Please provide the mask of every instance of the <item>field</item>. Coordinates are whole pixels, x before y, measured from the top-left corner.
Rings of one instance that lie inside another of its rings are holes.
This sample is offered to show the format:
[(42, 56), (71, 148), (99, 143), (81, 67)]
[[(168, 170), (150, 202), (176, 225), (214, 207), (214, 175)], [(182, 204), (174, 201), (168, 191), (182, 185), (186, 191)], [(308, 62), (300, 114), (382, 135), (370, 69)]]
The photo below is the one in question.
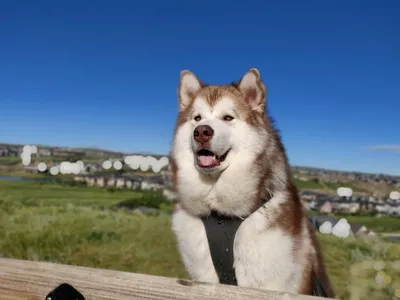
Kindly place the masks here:
[[(148, 193), (118, 190), (105, 190), (94, 188), (53, 183), (28, 183), (0, 181), (0, 256), (32, 260), (39, 260), (127, 271), (172, 277), (188, 278), (181, 263), (170, 228), (169, 205), (164, 205), (160, 214), (148, 216), (126, 210), (112, 208), (114, 204), (127, 200), (132, 203), (144, 203), (149, 199), (150, 204), (158, 204), (155, 193)], [(332, 236), (319, 235), (330, 276), (340, 299), (349, 299), (349, 284), (359, 282), (362, 291), (366, 291), (365, 284), (372, 286), (368, 293), (368, 299), (392, 299), (393, 290), (373, 288), (376, 271), (350, 271), (351, 265), (367, 260), (380, 260), (389, 261), (400, 260), (400, 245), (349, 238), (344, 239)], [(400, 270), (384, 269), (389, 286), (400, 289), (396, 282), (400, 283)], [(355, 279), (350, 277), (355, 274)]]
[(336, 196), (336, 192), (339, 187), (343, 187), (343, 186), (351, 188), (355, 194), (365, 193), (367, 191), (363, 188), (362, 188), (356, 184), (347, 182), (348, 183), (329, 183), (317, 182), (311, 179), (305, 180), (301, 180), (297, 178), (293, 178), (296, 185), (299, 189), (316, 190), (319, 190), (331, 194), (335, 194)]
[[(349, 222), (354, 223), (359, 223), (364, 225), (370, 230), (372, 230), (378, 234), (385, 233), (387, 234), (392, 233), (395, 235), (400, 233), (400, 218), (392, 216), (385, 216), (379, 217), (358, 215), (344, 214), (330, 214), (338, 219), (342, 218), (346, 218)], [(325, 215), (318, 212), (310, 211), (308, 215)]]

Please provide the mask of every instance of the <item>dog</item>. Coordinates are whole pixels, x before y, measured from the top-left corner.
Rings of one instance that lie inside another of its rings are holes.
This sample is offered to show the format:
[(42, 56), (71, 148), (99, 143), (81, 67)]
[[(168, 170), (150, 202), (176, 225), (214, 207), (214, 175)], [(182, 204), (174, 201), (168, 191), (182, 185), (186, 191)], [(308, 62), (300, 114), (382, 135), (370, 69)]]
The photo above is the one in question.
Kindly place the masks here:
[(334, 298), (334, 292), (324, 265), (324, 261), (315, 232), (307, 217), (292, 178), (287, 156), (279, 134), (266, 108), (267, 91), (257, 68), (252, 68), (246, 72), (239, 81), (224, 85), (209, 85), (199, 80), (195, 74), (187, 70), (181, 72), (178, 91), (179, 109), (171, 149), (170, 162), (173, 183), (178, 201), (172, 216), (172, 229), (175, 235), (182, 261), (192, 280), (210, 283), (219, 283), (223, 281), (216, 268), (216, 260), (212, 255), (219, 246), (210, 247), (214, 228), (207, 231), (206, 220), (215, 214), (240, 221), (237, 229), (233, 230), (232, 261), (227, 263), (234, 273), (234, 284), (239, 286), (315, 296), (315, 282), (326, 297)]

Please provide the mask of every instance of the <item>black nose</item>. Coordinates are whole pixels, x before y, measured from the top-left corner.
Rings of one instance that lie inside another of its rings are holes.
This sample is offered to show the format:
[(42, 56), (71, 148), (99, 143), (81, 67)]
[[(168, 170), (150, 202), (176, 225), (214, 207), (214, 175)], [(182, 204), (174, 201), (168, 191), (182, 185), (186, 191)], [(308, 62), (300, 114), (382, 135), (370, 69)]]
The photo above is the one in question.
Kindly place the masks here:
[(210, 126), (206, 125), (199, 125), (201, 126), (197, 126), (194, 131), (194, 139), (199, 143), (205, 143), (209, 141), (212, 137), (214, 133), (213, 129)]

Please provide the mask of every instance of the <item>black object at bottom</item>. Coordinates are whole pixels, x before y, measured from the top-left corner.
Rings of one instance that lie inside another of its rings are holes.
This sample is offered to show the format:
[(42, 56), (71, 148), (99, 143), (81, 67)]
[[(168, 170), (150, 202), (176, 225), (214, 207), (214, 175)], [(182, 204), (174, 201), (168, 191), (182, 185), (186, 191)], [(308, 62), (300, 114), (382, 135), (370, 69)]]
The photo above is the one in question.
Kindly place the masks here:
[(45, 300), (85, 300), (84, 296), (73, 287), (67, 283), (63, 283), (57, 287), (46, 296)]

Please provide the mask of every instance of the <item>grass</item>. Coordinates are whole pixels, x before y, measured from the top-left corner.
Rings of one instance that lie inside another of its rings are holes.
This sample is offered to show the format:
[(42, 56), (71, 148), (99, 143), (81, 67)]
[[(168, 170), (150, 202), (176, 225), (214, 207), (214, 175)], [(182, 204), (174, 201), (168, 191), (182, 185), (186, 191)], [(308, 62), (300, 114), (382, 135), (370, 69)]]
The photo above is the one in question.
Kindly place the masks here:
[[(111, 191), (95, 188), (79, 186), (69, 186), (58, 183), (30, 183), (0, 181), (0, 256), (31, 260), (38, 260), (150, 274), (170, 277), (189, 278), (180, 260), (175, 244), (175, 239), (171, 231), (171, 220), (168, 214), (151, 215), (147, 216), (125, 210), (112, 209), (114, 205), (123, 201), (134, 202), (137, 198), (139, 204), (147, 204), (143, 197), (154, 197), (154, 194), (144, 194), (140, 192), (119, 190)], [(332, 236), (319, 235), (328, 270), (339, 299), (349, 299), (349, 282), (354, 282), (350, 269), (352, 264), (367, 260), (381, 259), (387, 261), (400, 260), (400, 249), (398, 244), (394, 244), (349, 238), (344, 239)], [(368, 299), (392, 299), (387, 295), (393, 291), (376, 289), (368, 292)], [(369, 270), (355, 277), (372, 280), (376, 275), (376, 271)], [(400, 270), (384, 270), (390, 275), (393, 282), (400, 280)], [(362, 287), (362, 292), (367, 289)]]
[[(343, 299), (350, 299), (351, 294), (350, 289), (352, 288), (360, 294), (360, 298), (352, 298), (355, 299), (392, 299), (395, 289), (399, 289), (400, 277), (400, 266), (396, 269), (389, 265), (396, 261), (400, 261), (400, 245), (395, 243), (378, 242), (374, 240), (357, 238), (352, 237), (346, 238), (341, 238), (330, 235), (325, 235), (319, 234), (319, 238), (324, 255), (327, 268), (338, 298)], [(374, 269), (374, 262), (381, 261), (386, 263), (385, 267), (382, 271), (390, 280), (389, 284), (376, 285), (375, 278), (379, 272)], [(371, 264), (365, 270), (361, 270), (360, 265)]]
[[(372, 230), (377, 233), (400, 233), (400, 217), (384, 216), (379, 217), (371, 216), (356, 215), (346, 214), (328, 214), (335, 217), (339, 219), (342, 218), (346, 218), (349, 222), (354, 223), (359, 223), (364, 225), (367, 229)], [(327, 215), (314, 211), (308, 211), (308, 215)]]
[[(43, 260), (70, 264), (115, 269), (168, 276), (172, 267), (176, 276), (186, 276), (184, 270), (179, 271), (179, 259), (175, 252), (170, 249), (175, 247), (171, 231), (166, 230), (169, 226), (170, 218), (168, 214), (149, 217), (123, 210), (116, 210), (111, 208), (116, 204), (126, 200), (132, 201), (136, 197), (139, 203), (143, 202), (141, 193), (130, 191), (110, 191), (87, 187), (74, 186), (70, 187), (60, 184), (47, 183), (43, 184), (0, 181), (0, 256), (32, 260)], [(160, 227), (164, 230), (153, 230)]]
[[(301, 180), (297, 178), (294, 178), (295, 185), (300, 189), (315, 189), (324, 190), (324, 189), (336, 191), (339, 187), (344, 186), (348, 186), (349, 188), (349, 185), (341, 183), (328, 183), (318, 182), (314, 180), (311, 179), (307, 180)], [(353, 186), (352, 189), (357, 189), (357, 188)]]
[(21, 163), (21, 158), (19, 157), (10, 157), (6, 156), (4, 157), (0, 157), (0, 165), (7, 166), (11, 166), (16, 165)]
[(325, 186), (320, 183), (312, 180), (302, 180), (295, 178), (294, 177), (294, 182), (296, 186), (300, 189), (323, 189), (324, 187)]
[(331, 191), (336, 193), (336, 190), (340, 187), (347, 187), (352, 188), (353, 191), (357, 193), (357, 192), (361, 192), (362, 193), (367, 192), (362, 188), (353, 183), (348, 182), (346, 183), (340, 182), (334, 183), (330, 183), (318, 182), (314, 180), (310, 179), (305, 180), (301, 180), (297, 178), (294, 178), (295, 185), (300, 189), (317, 190), (322, 190)]
[(38, 173), (35, 173), (27, 172), (23, 170), (18, 170), (8, 171), (10, 170), (4, 171), (0, 170), (0, 176), (9, 177), (15, 177), (34, 178), (41, 178), (46, 177), (46, 175)]

